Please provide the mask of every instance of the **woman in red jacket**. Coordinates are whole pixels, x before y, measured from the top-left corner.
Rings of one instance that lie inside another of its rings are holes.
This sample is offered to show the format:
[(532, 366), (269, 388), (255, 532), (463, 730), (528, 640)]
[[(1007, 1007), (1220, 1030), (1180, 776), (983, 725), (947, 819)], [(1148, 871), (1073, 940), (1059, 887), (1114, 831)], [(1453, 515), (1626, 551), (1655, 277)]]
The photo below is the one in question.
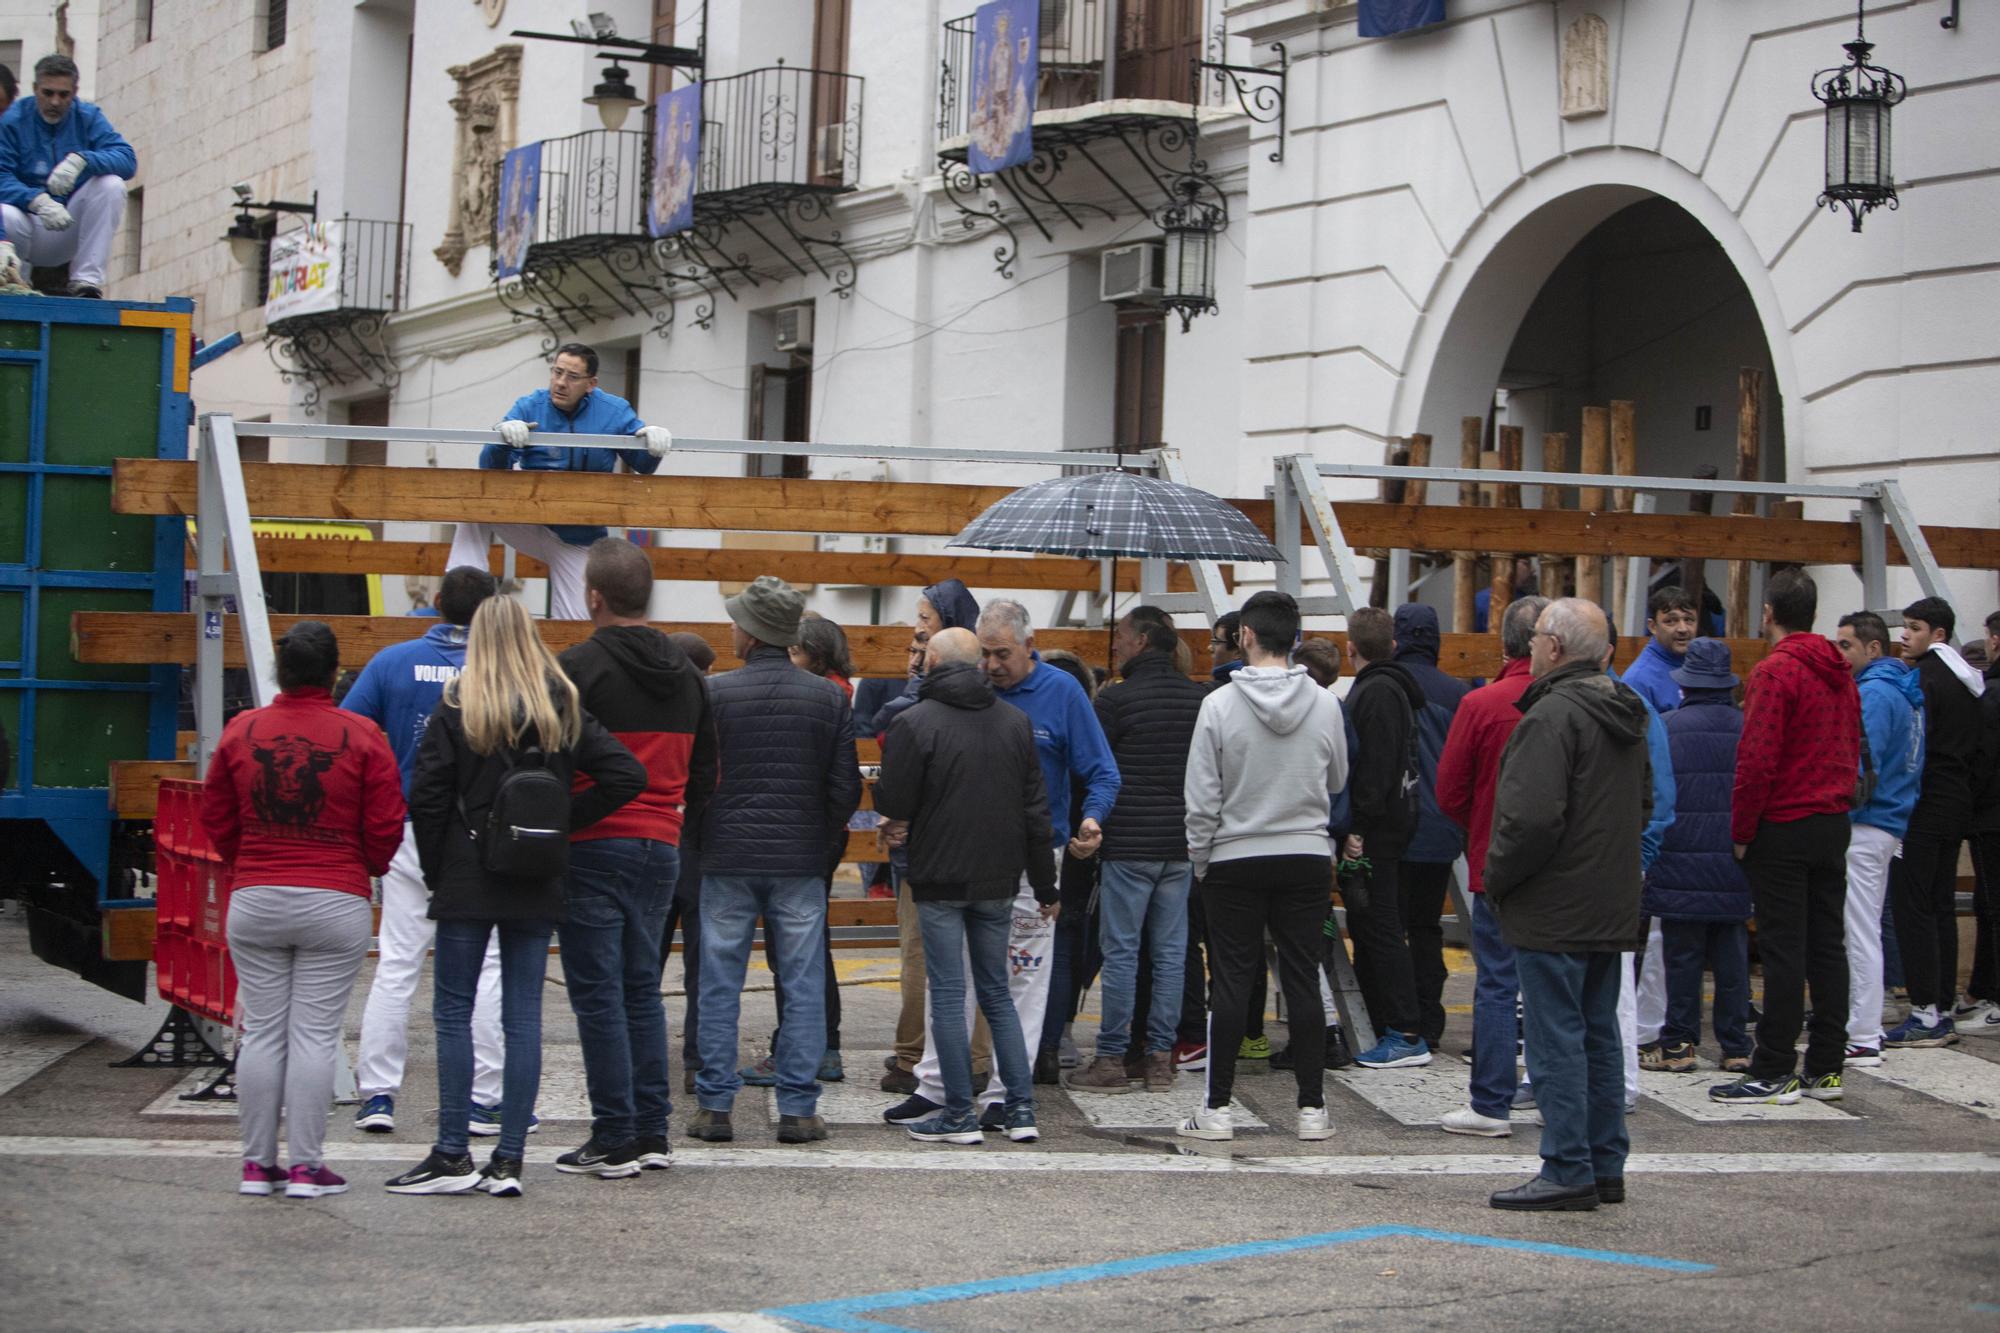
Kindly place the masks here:
[[(204, 781), (203, 828), (231, 871), (226, 939), (237, 972), (240, 1026), (236, 1081), (244, 1156), (240, 1193), (267, 1196), (282, 1181), (288, 1198), (309, 1198), (346, 1191), (345, 1181), (322, 1165), (322, 1149), (343, 1017), (371, 939), (370, 876), (384, 874), (401, 840), (404, 811), (399, 767), (375, 724), (335, 706), (330, 693), (339, 665), (338, 644), (326, 624), (308, 621), (295, 625), (275, 646), (279, 697), (268, 706), (239, 714), (225, 729)], [(276, 1165), (280, 1113), (286, 1121), (293, 1162), (288, 1175)]]

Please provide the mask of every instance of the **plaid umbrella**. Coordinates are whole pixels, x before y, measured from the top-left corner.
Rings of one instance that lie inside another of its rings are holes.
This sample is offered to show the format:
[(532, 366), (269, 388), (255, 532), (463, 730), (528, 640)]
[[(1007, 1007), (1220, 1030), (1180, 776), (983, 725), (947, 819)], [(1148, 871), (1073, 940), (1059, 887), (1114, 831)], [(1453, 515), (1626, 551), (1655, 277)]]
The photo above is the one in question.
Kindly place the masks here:
[(952, 539), (948, 546), (1025, 551), (1086, 557), (1121, 557), (1279, 562), (1284, 558), (1243, 513), (1221, 499), (1193, 487), (1121, 471), (1109, 471), (1046, 481), (1022, 488), (990, 507)]

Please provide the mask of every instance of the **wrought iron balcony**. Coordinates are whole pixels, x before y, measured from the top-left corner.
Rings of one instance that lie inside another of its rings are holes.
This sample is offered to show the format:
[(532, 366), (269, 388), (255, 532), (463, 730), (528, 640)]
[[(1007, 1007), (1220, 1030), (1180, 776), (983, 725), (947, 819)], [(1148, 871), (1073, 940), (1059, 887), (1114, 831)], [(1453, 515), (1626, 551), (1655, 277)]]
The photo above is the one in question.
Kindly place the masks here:
[(271, 242), (265, 349), (286, 382), (303, 385), (305, 412), (315, 412), (322, 386), (367, 382), (388, 393), (396, 387), (400, 373), (385, 337), (385, 319), (405, 307), (413, 230), (409, 224), (343, 217), (282, 234)]
[(852, 190), (859, 184), (864, 79), (859, 76), (779, 65), (704, 81), (696, 217), (720, 220), (741, 215), (745, 210), (775, 206), (807, 194), (829, 194)]
[(635, 241), (645, 236), (644, 209), (649, 135), (645, 130), (619, 131), (596, 129), (542, 142), (540, 184), (529, 255), (538, 260), (598, 255), (610, 246)]
[[(1068, 109), (1108, 100), (1116, 94), (1106, 83), (1108, 73), (1105, 60), (1107, 7), (1117, 0), (1041, 0), (1038, 45), (1039, 72), (1035, 106), (1037, 112)], [(962, 139), (969, 133), (975, 17), (970, 15), (943, 24), (938, 130), (940, 144)], [(1183, 87), (1173, 95), (1184, 101), (1187, 89)], [(1136, 95), (1162, 96), (1151, 91)], [(964, 157), (961, 145), (954, 156)]]

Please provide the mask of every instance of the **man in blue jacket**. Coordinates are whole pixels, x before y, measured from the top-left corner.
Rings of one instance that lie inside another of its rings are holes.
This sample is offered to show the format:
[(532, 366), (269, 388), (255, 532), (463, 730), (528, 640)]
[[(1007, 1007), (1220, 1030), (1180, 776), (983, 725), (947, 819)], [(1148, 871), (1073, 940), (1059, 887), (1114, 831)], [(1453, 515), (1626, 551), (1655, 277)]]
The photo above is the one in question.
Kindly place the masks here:
[[(496, 428), (502, 442), (482, 449), (478, 467), (493, 470), (611, 473), (620, 459), (634, 472), (651, 475), (673, 445), (668, 429), (643, 423), (627, 401), (597, 388), (598, 354), (590, 346), (572, 342), (558, 349), (551, 369), (549, 388), (519, 397)], [(588, 547), (608, 532), (603, 526), (469, 523), (458, 523), (447, 565), (488, 567), (490, 546), (495, 538), (549, 567), (550, 614), (553, 619), (588, 619), (583, 580)], [(636, 436), (644, 447), (627, 449), (530, 445), (531, 432)]]
[[(379, 957), (362, 1019), (356, 1075), (362, 1102), (355, 1124), (366, 1132), (387, 1133), (395, 1129), (395, 1105), (407, 1059), (407, 1025), (412, 997), (435, 933), (435, 923), (427, 918), (431, 899), (418, 862), (416, 844), (406, 825), (404, 840), (382, 882)], [(446, 685), (463, 667), (468, 625), (477, 607), (496, 592), (495, 579), (483, 568), (460, 566), (448, 571), (435, 600), (443, 623), (431, 627), (422, 637), (384, 649), (369, 661), (342, 701), (342, 708), (371, 719), (382, 728), (400, 764), (405, 797), (409, 792), (420, 742)], [(470, 1130), (477, 1134), (498, 1134), (503, 1072), (497, 937), (490, 942), (480, 977), (473, 1019), (474, 1079)]]
[[(1018, 601), (996, 600), (987, 603), (976, 621), (983, 668), (999, 699), (1025, 713), (1031, 722), (1048, 797), (1053, 834), (1052, 863), (1058, 867), (1064, 846), (1080, 860), (1095, 855), (1103, 839), (1101, 822), (1108, 816), (1120, 788), (1120, 774), (1089, 697), (1066, 671), (1041, 666), (1028, 613)], [(1011, 994), (1028, 1051), (1038, 1050), (1051, 982), (1057, 904), (1040, 905), (1025, 874), (1017, 887), (1009, 941)], [(917, 1068), (918, 1092), (883, 1114), (892, 1123), (909, 1123), (933, 1115), (945, 1104), (937, 1041), (927, 1040), (925, 1053)], [(996, 1063), (980, 1097), (982, 1129), (1005, 1130), (1007, 1092)], [(1087, 784), (1082, 818), (1073, 838), (1069, 823), (1072, 774)]]
[(1836, 644), (1858, 684), (1866, 757), (1875, 779), (1869, 802), (1851, 813), (1844, 923), (1850, 978), (1848, 1036), (1844, 1065), (1871, 1067), (1882, 1065), (1884, 988), (1882, 922), (1890, 871), (1918, 798), (1924, 762), (1924, 700), (1919, 677), (1895, 656), (1885, 621), (1876, 613), (1861, 611), (1840, 618)]
[(15, 258), (30, 265), (70, 264), (69, 296), (90, 299), (102, 298), (106, 263), (125, 208), (127, 181), (137, 173), (136, 154), (95, 105), (77, 99), (78, 67), (69, 57), (53, 53), (36, 62), (32, 97), (17, 100), (0, 119), (0, 270), (17, 268)]
[(1405, 603), (1394, 610), (1394, 662), (1402, 665), (1417, 682), (1425, 701), (1417, 713), (1419, 776), (1417, 824), (1402, 862), (1402, 913), (1418, 1001), (1418, 1016), (1425, 1041), (1434, 1050), (1441, 1044), (1445, 1023), (1442, 994), (1447, 978), (1440, 921), (1454, 863), (1464, 851), (1463, 835), (1439, 810), (1436, 797), (1437, 766), (1456, 711), (1469, 687), (1439, 669), (1440, 629), (1436, 610), (1422, 603)]
[(1688, 648), (1696, 634), (1697, 610), (1693, 598), (1678, 586), (1664, 586), (1651, 593), (1646, 627), (1650, 638), (1632, 664), (1622, 674), (1623, 681), (1648, 701), (1657, 713), (1668, 713), (1680, 705), (1682, 689), (1671, 673), (1683, 665)]

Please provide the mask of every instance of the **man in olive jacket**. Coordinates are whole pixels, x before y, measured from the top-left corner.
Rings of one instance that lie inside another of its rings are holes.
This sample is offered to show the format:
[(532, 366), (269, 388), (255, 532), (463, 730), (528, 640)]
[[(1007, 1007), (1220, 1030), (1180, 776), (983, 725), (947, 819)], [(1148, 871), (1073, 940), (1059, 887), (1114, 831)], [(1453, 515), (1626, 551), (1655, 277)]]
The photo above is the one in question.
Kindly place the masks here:
[(1523, 716), (1503, 752), (1495, 796), (1493, 828), (1483, 874), (1487, 900), (1515, 954), (1523, 1001), (1527, 1056), (1544, 1122), (1541, 1174), (1524, 1185), (1493, 1194), (1493, 1207), (1516, 1210), (1592, 1210), (1602, 1202), (1622, 1202), (1628, 1144), (1618, 1003), (1620, 952), (1634, 948), (1640, 929), (1641, 835), (1651, 804), (1647, 708), (1635, 692), (1602, 672), (1609, 626), (1598, 606), (1573, 597), (1553, 602), (1539, 616), (1531, 650), (1532, 684), (1519, 703)]

